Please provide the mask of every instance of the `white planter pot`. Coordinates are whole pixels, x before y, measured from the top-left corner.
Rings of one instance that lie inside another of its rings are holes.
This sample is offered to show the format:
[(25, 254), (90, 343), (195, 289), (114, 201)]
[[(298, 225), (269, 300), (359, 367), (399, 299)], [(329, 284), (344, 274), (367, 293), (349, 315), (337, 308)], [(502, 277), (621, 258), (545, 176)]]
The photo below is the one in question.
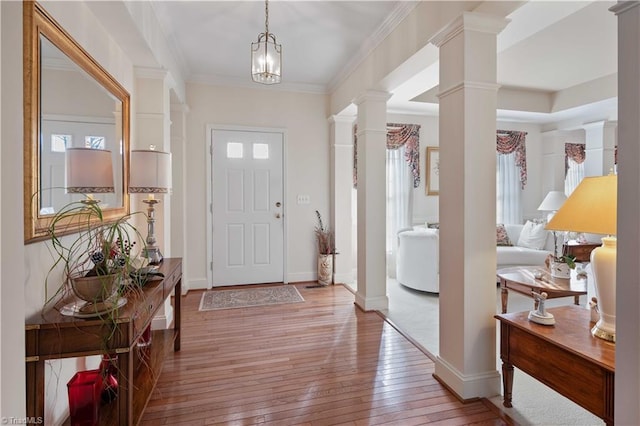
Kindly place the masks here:
[(333, 266), (333, 255), (324, 255), (320, 254), (318, 257), (318, 284), (325, 286), (332, 284)]
[(550, 266), (551, 272), (552, 277), (570, 279), (570, 269), (567, 263), (561, 262), (552, 262)]

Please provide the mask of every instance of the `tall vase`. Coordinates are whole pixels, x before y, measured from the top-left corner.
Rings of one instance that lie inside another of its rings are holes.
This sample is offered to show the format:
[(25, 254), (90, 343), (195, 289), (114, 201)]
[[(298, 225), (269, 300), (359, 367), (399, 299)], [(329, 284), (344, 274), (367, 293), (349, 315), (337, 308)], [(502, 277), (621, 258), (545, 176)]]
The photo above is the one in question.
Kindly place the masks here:
[(333, 267), (333, 254), (318, 254), (318, 284), (323, 286), (327, 286), (332, 283)]

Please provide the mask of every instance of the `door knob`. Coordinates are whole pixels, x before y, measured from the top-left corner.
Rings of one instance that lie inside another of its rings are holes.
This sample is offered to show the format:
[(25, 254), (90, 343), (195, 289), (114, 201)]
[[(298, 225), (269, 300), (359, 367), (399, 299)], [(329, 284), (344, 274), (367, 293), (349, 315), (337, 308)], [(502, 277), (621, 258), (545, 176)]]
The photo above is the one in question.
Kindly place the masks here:
[(276, 207), (281, 207), (281, 202), (276, 202), (275, 206), (276, 204)]
[(276, 213), (275, 216), (277, 218), (281, 218), (281, 214), (280, 213)]

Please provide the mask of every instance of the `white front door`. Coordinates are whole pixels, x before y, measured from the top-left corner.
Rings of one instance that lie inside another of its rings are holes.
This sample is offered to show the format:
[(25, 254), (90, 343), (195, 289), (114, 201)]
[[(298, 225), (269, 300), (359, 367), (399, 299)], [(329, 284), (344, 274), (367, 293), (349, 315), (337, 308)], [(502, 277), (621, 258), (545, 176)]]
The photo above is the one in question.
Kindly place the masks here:
[(280, 282), (284, 282), (283, 164), (283, 133), (214, 129), (212, 135), (213, 147), (212, 151), (213, 225), (213, 249), (212, 270), (213, 286)]

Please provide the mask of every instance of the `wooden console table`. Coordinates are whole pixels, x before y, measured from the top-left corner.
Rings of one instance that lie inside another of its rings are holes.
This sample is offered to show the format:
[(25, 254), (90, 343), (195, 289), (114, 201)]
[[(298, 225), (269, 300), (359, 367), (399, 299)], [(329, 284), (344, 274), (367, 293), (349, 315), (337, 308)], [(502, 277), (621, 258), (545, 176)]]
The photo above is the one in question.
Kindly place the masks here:
[[(140, 292), (133, 291), (126, 294), (127, 302), (119, 311), (119, 316), (115, 320), (115, 331), (100, 318), (82, 319), (62, 315), (57, 310), (52, 309), (26, 325), (26, 415), (30, 418), (41, 418), (44, 424), (49, 424), (44, 418), (45, 360), (115, 353), (118, 357), (118, 396), (116, 401), (101, 407), (100, 425), (138, 425), (161, 370), (163, 359), (172, 346), (174, 351), (180, 351), (180, 305), (182, 270), (182, 261), (178, 258), (165, 258), (159, 267), (159, 272), (163, 273), (165, 279), (149, 281)], [(163, 303), (174, 292), (174, 329), (153, 331), (151, 346), (138, 347), (137, 342)]]
[(578, 306), (569, 305), (546, 309), (555, 316), (556, 324), (552, 326), (540, 325), (527, 320), (528, 312), (501, 314), (495, 316), (500, 322), (500, 353), (503, 364), (502, 368), (504, 393), (504, 407), (512, 407), (513, 370), (514, 366), (553, 389), (602, 419), (611, 426), (614, 422), (615, 344), (592, 336), (589, 310)]

